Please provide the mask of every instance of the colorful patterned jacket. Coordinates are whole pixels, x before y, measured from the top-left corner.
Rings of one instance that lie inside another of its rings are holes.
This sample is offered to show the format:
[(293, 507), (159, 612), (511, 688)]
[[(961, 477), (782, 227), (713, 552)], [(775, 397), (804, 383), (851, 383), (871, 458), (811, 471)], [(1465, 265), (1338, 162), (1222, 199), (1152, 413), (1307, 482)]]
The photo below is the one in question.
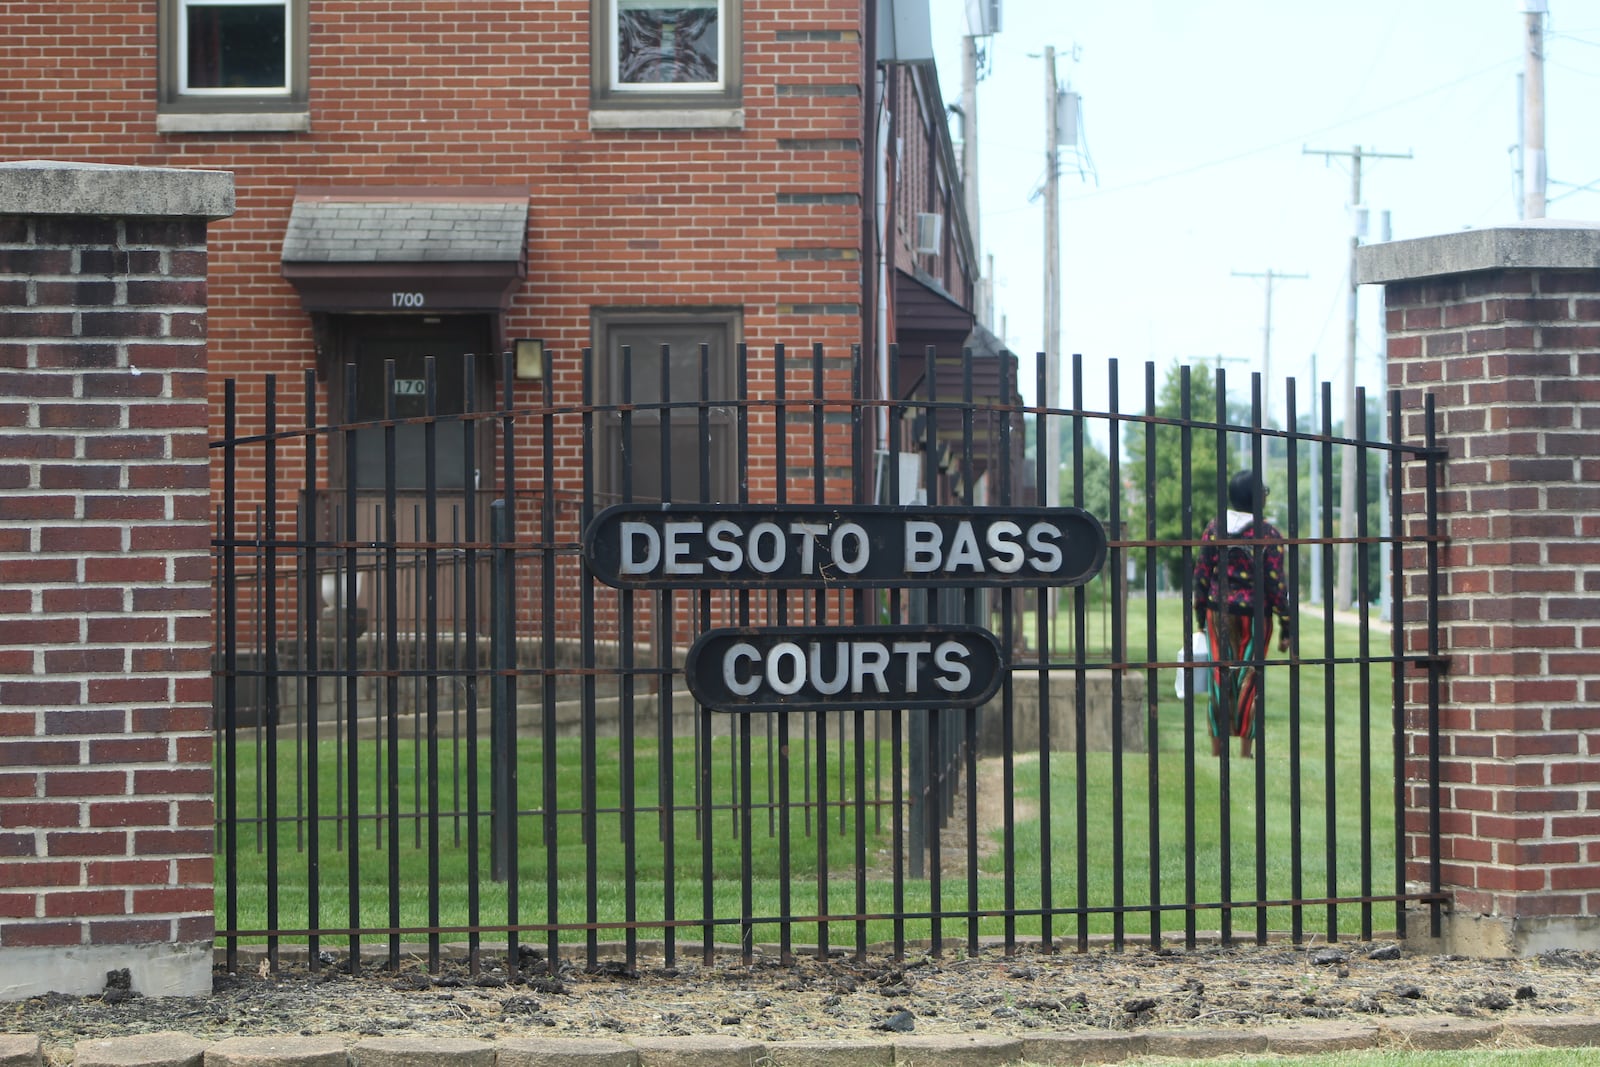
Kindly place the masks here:
[[(1255, 580), (1251, 568), (1255, 550), (1239, 546), (1224, 547), (1202, 544), (1193, 573), (1194, 607), (1198, 624), (1203, 628), (1208, 611), (1245, 615), (1254, 613)], [(1284, 577), (1282, 546), (1269, 542), (1260, 553), (1265, 568), (1264, 587), (1267, 608), (1287, 625), (1290, 614), (1290, 605)], [(1282, 534), (1264, 519), (1260, 529), (1255, 526), (1252, 515), (1231, 510), (1226, 513), (1228, 538), (1281, 541)], [(1214, 520), (1203, 531), (1202, 542), (1212, 542), (1218, 538)]]

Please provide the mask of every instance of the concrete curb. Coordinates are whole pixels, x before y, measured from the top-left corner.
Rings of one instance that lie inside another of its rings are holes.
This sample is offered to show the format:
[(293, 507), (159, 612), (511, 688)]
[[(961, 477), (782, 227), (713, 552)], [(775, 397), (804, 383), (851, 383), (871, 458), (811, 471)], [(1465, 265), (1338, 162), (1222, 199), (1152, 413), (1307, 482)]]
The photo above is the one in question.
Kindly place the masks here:
[[(493, 1042), (468, 1038), (386, 1037), (350, 1041), (334, 1035), (233, 1037), (209, 1043), (186, 1034), (169, 1032), (77, 1042), (73, 1067), (919, 1067), (1001, 1067), (1022, 1062), (1056, 1066), (1114, 1063), (1147, 1055), (1191, 1059), (1262, 1053), (1293, 1055), (1364, 1049), (1458, 1050), (1485, 1047), (1600, 1047), (1600, 1016), (1569, 1016), (1499, 1022), (1438, 1017), (1379, 1020), (1370, 1023), (1289, 1024), (1271, 1027), (1126, 1032), (1067, 1032), (1016, 1037), (978, 1033), (764, 1042), (714, 1035), (607, 1039), (521, 1036)], [(0, 1067), (46, 1067), (41, 1038), (35, 1034), (0, 1034)]]

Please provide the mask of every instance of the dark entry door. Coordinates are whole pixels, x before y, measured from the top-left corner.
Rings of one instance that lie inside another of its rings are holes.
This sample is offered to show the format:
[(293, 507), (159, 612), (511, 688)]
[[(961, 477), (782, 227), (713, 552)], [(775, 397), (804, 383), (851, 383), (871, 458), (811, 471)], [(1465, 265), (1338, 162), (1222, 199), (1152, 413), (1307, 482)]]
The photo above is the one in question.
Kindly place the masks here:
[[(363, 544), (443, 542), (487, 536), (489, 500), (494, 496), (494, 443), (487, 422), (447, 418), (470, 411), (488, 411), (492, 402), (492, 366), (489, 316), (349, 316), (340, 324), (338, 369), (331, 383), (332, 410), (355, 423), (389, 418), (391, 395), (394, 418), (405, 419), (429, 414), (424, 368), (429, 355), (435, 358), (435, 427), (433, 511), (428, 511), (426, 425), (398, 425), (394, 437), (395, 512), (392, 530), (386, 518), (387, 440), (383, 426), (364, 426), (355, 430), (354, 486), (348, 485), (345, 433), (333, 434), (326, 492), (318, 494), (318, 521), (323, 537), (344, 541), (353, 523), (355, 540)], [(343, 554), (329, 560), (341, 605), (344, 568), (356, 569), (357, 602), (372, 635), (388, 616), (386, 600), (392, 599), (402, 637), (418, 638), (424, 627), (423, 576), (428, 556), (423, 549), (402, 548), (392, 580), (385, 569), (385, 554), (379, 549), (361, 549), (353, 563)], [(460, 616), (465, 585), (474, 581), (479, 587), (479, 605), (486, 605), (486, 557), (473, 574), (459, 553), (434, 561), (437, 581), (436, 626), (443, 633), (468, 633), (468, 621)], [(356, 391), (353, 406), (345, 400), (352, 379)], [(389, 385), (385, 364), (394, 361), (393, 386)], [(473, 366), (472, 396), (465, 377), (468, 364)], [(476, 450), (467, 452), (468, 434), (476, 434)]]
[[(483, 410), (489, 384), (488, 323), (485, 316), (422, 317), (418, 316), (350, 317), (346, 350), (356, 376), (355, 410), (345, 414), (354, 422), (389, 418), (390, 402), (386, 365), (394, 361), (393, 412), (400, 420), (428, 414), (425, 365), (431, 355), (436, 365), (435, 410), (438, 416), (457, 415), (469, 410)], [(441, 491), (478, 487), (492, 467), (489, 457), (480, 451), (471, 470), (466, 464), (465, 435), (473, 431), (467, 422), (439, 422), (436, 433), (435, 484)], [(418, 424), (397, 426), (395, 437), (396, 489), (421, 491), (426, 485), (425, 426)], [(386, 455), (383, 428), (373, 427), (357, 431), (357, 490), (383, 489), (385, 484)], [(474, 362), (477, 396), (468, 398), (465, 376), (466, 363)]]

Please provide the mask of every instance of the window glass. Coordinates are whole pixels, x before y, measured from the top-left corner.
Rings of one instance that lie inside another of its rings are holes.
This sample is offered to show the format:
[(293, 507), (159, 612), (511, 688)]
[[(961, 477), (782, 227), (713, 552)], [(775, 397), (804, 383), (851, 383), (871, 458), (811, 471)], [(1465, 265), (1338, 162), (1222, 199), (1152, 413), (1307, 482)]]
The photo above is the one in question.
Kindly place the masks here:
[(679, 88), (722, 88), (722, 0), (616, 0), (615, 86), (620, 89), (653, 87), (669, 83)]
[(180, 91), (188, 93), (287, 92), (290, 78), (288, 9), (286, 0), (247, 3), (192, 0), (182, 0), (180, 26), (183, 39), (179, 48), (184, 63)]

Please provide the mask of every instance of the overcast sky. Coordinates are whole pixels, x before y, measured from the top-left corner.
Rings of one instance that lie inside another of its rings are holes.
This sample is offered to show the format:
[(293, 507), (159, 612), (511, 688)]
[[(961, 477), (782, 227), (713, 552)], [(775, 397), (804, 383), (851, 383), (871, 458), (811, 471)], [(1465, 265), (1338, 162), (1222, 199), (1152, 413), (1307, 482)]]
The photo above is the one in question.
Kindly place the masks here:
[[(1106, 359), (1119, 359), (1125, 409), (1141, 406), (1143, 365), (1224, 357), (1231, 382), (1261, 368), (1268, 283), (1233, 272), (1307, 275), (1273, 282), (1272, 377), (1301, 376), (1304, 398), (1314, 352), (1320, 378), (1334, 381), (1344, 356), (1351, 179), (1349, 158), (1305, 154), (1304, 149), (1412, 154), (1412, 159), (1365, 159), (1361, 185), (1375, 242), (1386, 209), (1395, 239), (1517, 223), (1518, 75), (1524, 70), (1522, 0), (1004, 0), (1002, 31), (987, 42), (987, 69), (978, 88), (982, 246), (995, 257), (996, 329), (1023, 358), (1029, 382), (1032, 355), (1043, 346), (1043, 213), (1045, 82), (1042, 46), (1055, 46), (1059, 82), (1082, 95), (1081, 144), (1062, 152), (1061, 250), (1064, 353), (1083, 352), (1093, 407), (1103, 405)], [(1600, 193), (1575, 188), (1600, 179), (1600, 1), (1549, 0), (1545, 82), (1550, 218), (1600, 219)], [(958, 103), (966, 0), (930, 0), (940, 77), (947, 103)], [(1366, 287), (1359, 314), (1358, 381), (1375, 389), (1382, 378), (1377, 291)]]

